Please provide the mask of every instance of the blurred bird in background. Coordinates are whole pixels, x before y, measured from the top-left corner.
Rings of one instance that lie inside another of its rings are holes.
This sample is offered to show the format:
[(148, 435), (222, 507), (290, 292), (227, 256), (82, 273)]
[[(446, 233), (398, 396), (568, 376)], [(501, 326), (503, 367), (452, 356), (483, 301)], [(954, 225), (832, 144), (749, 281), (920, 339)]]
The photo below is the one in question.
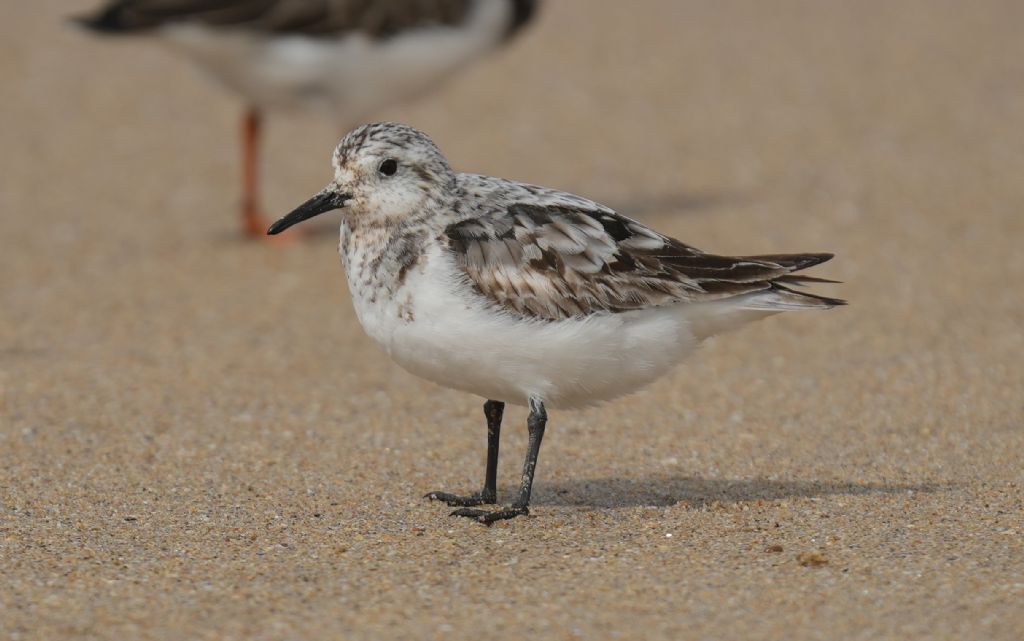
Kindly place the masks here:
[(98, 33), (118, 35), (150, 34), (187, 55), (248, 101), (242, 124), (242, 229), (247, 236), (264, 238), (267, 224), (262, 214), (259, 195), (259, 151), (262, 115), (266, 110), (316, 110), (334, 117), (345, 132), (378, 109), (431, 89), (457, 69), (480, 58), (505, 43), (533, 18), (538, 0), (117, 0), (77, 22)]

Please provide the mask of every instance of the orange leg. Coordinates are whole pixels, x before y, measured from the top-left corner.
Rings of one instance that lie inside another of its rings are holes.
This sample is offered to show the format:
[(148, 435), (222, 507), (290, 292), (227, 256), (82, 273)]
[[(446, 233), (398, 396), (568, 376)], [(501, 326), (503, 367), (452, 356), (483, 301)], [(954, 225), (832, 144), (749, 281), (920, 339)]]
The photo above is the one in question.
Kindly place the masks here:
[(243, 233), (251, 238), (264, 237), (268, 224), (260, 211), (259, 200), (259, 149), (261, 126), (261, 115), (256, 109), (250, 108), (246, 113), (243, 119), (242, 132), (242, 168), (243, 190), (242, 212), (243, 222)]

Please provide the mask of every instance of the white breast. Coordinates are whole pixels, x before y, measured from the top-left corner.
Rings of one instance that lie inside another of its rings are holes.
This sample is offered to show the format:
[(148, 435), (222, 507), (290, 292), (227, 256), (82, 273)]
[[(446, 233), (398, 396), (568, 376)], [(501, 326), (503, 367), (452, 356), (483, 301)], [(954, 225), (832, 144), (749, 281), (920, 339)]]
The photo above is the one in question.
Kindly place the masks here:
[(593, 404), (635, 391), (667, 372), (698, 345), (680, 306), (554, 322), (528, 320), (495, 310), (484, 302), (460, 277), (455, 264), (436, 246), (429, 251), (427, 260), (411, 271), (402, 287), (386, 301), (352, 287), (356, 311), (365, 330), (403, 369), (436, 383), (486, 398), (524, 405), (531, 396), (540, 397), (551, 408), (571, 408)]
[(167, 42), (192, 57), (230, 88), (241, 94), (254, 105), (271, 108), (316, 107), (330, 110), (346, 127), (383, 105), (423, 91), (464, 64), (485, 53), (501, 42), (510, 19), (511, 4), (503, 0), (480, 0), (464, 24), (453, 27), (440, 26), (413, 30), (380, 40), (374, 40), (358, 33), (336, 38), (313, 38), (301, 35), (271, 35), (186, 24), (167, 26), (161, 32)]

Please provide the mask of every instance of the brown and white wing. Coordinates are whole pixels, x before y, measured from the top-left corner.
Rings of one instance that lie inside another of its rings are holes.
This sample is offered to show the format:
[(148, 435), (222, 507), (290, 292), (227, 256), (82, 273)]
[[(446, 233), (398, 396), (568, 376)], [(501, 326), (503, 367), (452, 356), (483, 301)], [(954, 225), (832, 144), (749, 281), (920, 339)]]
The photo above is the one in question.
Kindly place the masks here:
[(833, 306), (843, 302), (793, 291), (784, 286), (818, 279), (803, 279), (790, 273), (828, 260), (832, 254), (804, 254), (751, 257), (730, 257), (707, 254), (609, 210), (517, 203), (485, 218), (470, 219), (448, 226), (442, 238), (466, 277), (478, 293), (502, 309), (526, 317), (555, 320), (601, 313), (614, 313), (678, 303), (711, 301), (771, 290), (774, 294), (808, 301), (805, 306)]
[(115, 0), (94, 15), (79, 20), (82, 24), (98, 31), (117, 33), (143, 31), (175, 23), (194, 23), (227, 28), (234, 27), (269, 33), (303, 34), (314, 36), (330, 36), (359, 32), (375, 38), (383, 38), (407, 29), (437, 25), (452, 26), (461, 24), (472, 9), (473, 0)]

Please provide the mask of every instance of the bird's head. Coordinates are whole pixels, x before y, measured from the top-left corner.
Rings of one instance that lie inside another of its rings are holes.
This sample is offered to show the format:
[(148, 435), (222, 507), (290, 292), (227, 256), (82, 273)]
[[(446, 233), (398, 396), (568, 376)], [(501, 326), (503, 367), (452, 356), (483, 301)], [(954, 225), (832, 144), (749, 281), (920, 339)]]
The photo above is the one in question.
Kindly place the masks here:
[(276, 234), (300, 222), (329, 211), (342, 209), (345, 215), (381, 224), (396, 223), (424, 209), (429, 204), (441, 201), (454, 184), (455, 176), (441, 152), (427, 135), (411, 127), (395, 123), (375, 123), (359, 127), (345, 136), (335, 149), (333, 156), (334, 178), (328, 186), (270, 227), (267, 234)]

